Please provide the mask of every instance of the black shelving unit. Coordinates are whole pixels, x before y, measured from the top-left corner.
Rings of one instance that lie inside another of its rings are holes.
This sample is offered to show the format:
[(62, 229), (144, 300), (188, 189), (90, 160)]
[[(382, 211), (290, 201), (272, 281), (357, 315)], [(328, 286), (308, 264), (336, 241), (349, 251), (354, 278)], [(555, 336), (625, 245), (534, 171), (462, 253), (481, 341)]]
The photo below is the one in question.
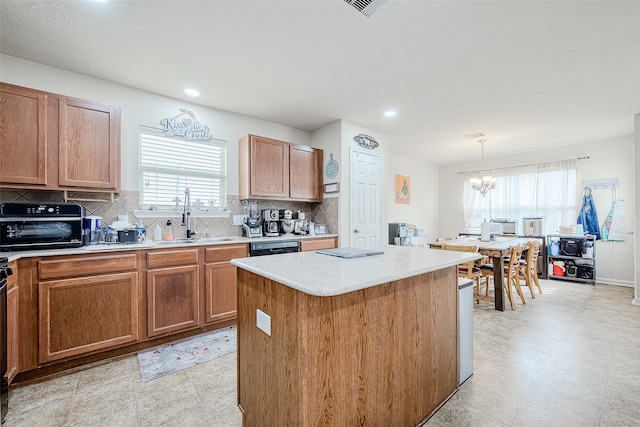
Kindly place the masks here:
[[(561, 234), (547, 235), (547, 254), (548, 262), (561, 261), (565, 262), (565, 275), (563, 276), (552, 274), (548, 275), (548, 279), (587, 283), (595, 286), (596, 278), (596, 262), (595, 237), (565, 235)], [(566, 246), (573, 248), (577, 245), (580, 250), (576, 255), (568, 254), (563, 251), (563, 239), (566, 243)], [(560, 251), (559, 255), (552, 255), (551, 244), (554, 241), (558, 241), (560, 246)], [(591, 245), (592, 249), (590, 257), (583, 256), (581, 248), (585, 246)]]

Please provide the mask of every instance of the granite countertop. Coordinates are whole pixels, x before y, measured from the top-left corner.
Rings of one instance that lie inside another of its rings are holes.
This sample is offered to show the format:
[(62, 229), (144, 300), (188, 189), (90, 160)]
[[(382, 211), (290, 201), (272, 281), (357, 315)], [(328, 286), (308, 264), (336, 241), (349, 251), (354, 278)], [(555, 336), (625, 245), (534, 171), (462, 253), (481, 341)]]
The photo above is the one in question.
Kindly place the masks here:
[(276, 237), (258, 237), (250, 238), (239, 236), (216, 237), (208, 238), (179, 239), (172, 241), (161, 241), (157, 242), (148, 240), (143, 243), (124, 243), (102, 244), (62, 249), (3, 252), (0, 252), (0, 258), (5, 257), (12, 261), (22, 258), (34, 257), (85, 254), (134, 250), (163, 249), (170, 249), (172, 248), (231, 244), (235, 244), (270, 241), (301, 240), (320, 238), (333, 238), (339, 236), (336, 234), (329, 234), (325, 235), (283, 235)]
[(410, 277), (481, 258), (478, 253), (460, 252), (388, 245), (382, 248), (385, 254), (350, 259), (346, 259), (310, 252), (291, 253), (278, 255), (236, 259), (232, 260), (232, 264), (310, 295), (319, 296), (334, 296), (363, 289), (392, 281)]

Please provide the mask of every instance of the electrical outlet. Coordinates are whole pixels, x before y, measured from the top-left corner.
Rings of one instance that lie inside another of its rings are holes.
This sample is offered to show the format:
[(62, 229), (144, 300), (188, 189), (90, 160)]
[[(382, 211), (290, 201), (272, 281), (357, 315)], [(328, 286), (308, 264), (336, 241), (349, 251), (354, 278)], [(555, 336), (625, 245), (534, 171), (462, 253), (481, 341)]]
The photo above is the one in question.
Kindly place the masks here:
[(233, 225), (242, 225), (244, 221), (245, 217), (245, 215), (233, 215)]
[(265, 333), (270, 336), (271, 336), (271, 320), (270, 316), (258, 309), (256, 311), (256, 317), (257, 327)]

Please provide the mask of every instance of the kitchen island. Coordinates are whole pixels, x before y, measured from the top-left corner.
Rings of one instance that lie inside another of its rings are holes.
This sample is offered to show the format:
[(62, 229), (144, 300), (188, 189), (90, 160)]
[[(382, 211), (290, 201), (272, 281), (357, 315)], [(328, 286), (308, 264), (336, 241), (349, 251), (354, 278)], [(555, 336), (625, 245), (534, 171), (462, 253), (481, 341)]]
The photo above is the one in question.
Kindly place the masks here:
[(478, 254), (392, 246), (384, 246), (384, 254), (352, 259), (343, 259), (311, 252), (231, 260), (238, 268), (238, 403), (243, 415), (243, 426), (378, 425), (414, 426), (429, 417), (458, 387), (457, 264), (479, 258)]

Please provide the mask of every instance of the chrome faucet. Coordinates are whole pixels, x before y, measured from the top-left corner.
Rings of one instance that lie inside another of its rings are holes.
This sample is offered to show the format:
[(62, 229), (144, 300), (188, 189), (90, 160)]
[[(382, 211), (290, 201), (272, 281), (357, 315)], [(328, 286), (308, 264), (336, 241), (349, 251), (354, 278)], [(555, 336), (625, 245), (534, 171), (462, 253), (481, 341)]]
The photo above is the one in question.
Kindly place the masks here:
[(190, 204), (190, 191), (187, 187), (185, 190), (185, 199), (182, 217), (182, 222), (181, 226), (186, 226), (186, 238), (189, 239), (195, 235), (196, 231), (191, 231), (191, 224), (190, 217), (191, 213)]

